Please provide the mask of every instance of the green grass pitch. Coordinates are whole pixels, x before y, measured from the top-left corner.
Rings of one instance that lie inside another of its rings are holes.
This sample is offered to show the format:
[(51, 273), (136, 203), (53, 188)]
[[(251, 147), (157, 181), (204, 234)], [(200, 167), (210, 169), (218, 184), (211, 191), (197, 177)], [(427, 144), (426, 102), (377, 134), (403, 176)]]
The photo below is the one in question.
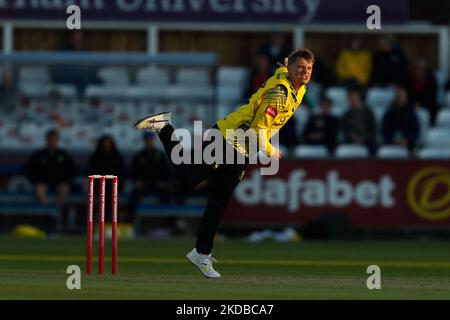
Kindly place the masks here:
[[(0, 237), (0, 299), (153, 299), (164, 300), (179, 299), (184, 300), (207, 299), (289, 299), (450, 299), (450, 243), (439, 241), (359, 241), (347, 242), (341, 241), (286, 243), (267, 242), (252, 244), (242, 240), (228, 240), (217, 242), (213, 255), (220, 261), (214, 266), (223, 276), (219, 279), (206, 279), (185, 258), (185, 254), (193, 247), (194, 239), (180, 239), (163, 241), (147, 240), (119, 240), (119, 276), (110, 276), (109, 242), (105, 246), (107, 256), (105, 260), (106, 275), (102, 276), (95, 274), (88, 276), (82, 273), (81, 290), (68, 290), (66, 286), (67, 277), (66, 270), (69, 265), (79, 265), (85, 273), (85, 237), (49, 239), (19, 239), (8, 237)], [(366, 272), (367, 267), (373, 264), (379, 265), (381, 269), (381, 290), (367, 290), (366, 281), (369, 276)], [(96, 261), (94, 257), (94, 271), (96, 271)]]

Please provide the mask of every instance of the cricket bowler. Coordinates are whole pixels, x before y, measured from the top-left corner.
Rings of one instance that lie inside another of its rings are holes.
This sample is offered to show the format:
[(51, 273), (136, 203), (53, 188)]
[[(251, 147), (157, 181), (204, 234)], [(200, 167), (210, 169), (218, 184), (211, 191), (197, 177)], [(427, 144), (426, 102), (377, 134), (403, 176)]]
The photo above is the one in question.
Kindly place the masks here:
[[(310, 80), (314, 63), (314, 55), (309, 49), (301, 49), (292, 53), (258, 91), (252, 95), (248, 103), (240, 107), (225, 118), (217, 121), (212, 129), (219, 130), (224, 147), (223, 152), (231, 152), (235, 161), (223, 163), (175, 164), (172, 158), (172, 151), (179, 143), (174, 134), (175, 130), (171, 124), (171, 113), (168, 112), (143, 118), (134, 124), (135, 128), (157, 133), (173, 166), (178, 180), (186, 188), (192, 188), (206, 179), (209, 185), (207, 205), (203, 214), (198, 231), (195, 248), (187, 254), (187, 258), (208, 278), (219, 278), (220, 274), (213, 268), (213, 262), (217, 262), (212, 256), (214, 236), (218, 230), (224, 212), (238, 183), (243, 179), (249, 161), (236, 161), (243, 158), (248, 160), (252, 155), (247, 148), (230, 137), (230, 132), (241, 130), (254, 130), (257, 141), (257, 151), (264, 154), (273, 159), (278, 159), (282, 158), (282, 153), (271, 144), (270, 140), (292, 116), (300, 105), (306, 91), (306, 85)], [(206, 142), (202, 145), (204, 150), (211, 142)]]

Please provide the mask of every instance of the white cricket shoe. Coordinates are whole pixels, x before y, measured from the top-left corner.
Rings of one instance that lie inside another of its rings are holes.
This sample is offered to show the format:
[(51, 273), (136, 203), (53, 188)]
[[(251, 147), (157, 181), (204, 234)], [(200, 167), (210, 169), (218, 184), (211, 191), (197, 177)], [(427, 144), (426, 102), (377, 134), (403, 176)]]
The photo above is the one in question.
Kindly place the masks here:
[(138, 121), (134, 124), (134, 128), (137, 129), (144, 129), (153, 132), (160, 132), (167, 124), (171, 124), (171, 113), (169, 112), (165, 112), (159, 114), (146, 117)]
[(207, 255), (201, 254), (199, 254), (195, 248), (193, 250), (186, 255), (187, 259), (193, 264), (197, 267), (198, 267), (205, 277), (210, 278), (219, 278), (222, 276), (216, 271), (215, 271), (212, 265), (213, 262), (217, 262), (217, 260), (212, 257), (211, 254)]

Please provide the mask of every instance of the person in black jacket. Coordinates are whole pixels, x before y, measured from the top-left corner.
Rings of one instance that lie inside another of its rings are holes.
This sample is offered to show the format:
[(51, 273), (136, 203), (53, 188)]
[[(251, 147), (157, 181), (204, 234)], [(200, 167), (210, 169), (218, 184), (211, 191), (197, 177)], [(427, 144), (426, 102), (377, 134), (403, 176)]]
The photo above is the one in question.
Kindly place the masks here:
[(174, 193), (173, 176), (172, 169), (165, 153), (156, 149), (154, 140), (156, 136), (152, 133), (146, 131), (143, 136), (144, 144), (144, 148), (134, 155), (132, 160), (131, 177), (134, 182), (134, 188), (129, 200), (129, 220), (133, 222), (136, 210), (144, 194), (151, 194), (157, 196), (160, 203), (164, 204), (170, 201), (170, 196)]
[(350, 109), (342, 116), (342, 127), (344, 135), (345, 143), (366, 145), (372, 154), (374, 154), (376, 150), (376, 121), (372, 112), (364, 103), (363, 94), (360, 88), (353, 88), (349, 90), (348, 96), (350, 105)]
[(403, 86), (407, 84), (407, 74), (408, 66), (406, 56), (400, 45), (396, 42), (394, 36), (388, 35), (379, 39), (378, 46), (378, 51), (375, 52), (373, 59), (373, 65), (370, 86), (378, 86), (399, 85)]
[(438, 86), (436, 78), (432, 71), (429, 67), (427, 61), (421, 58), (415, 60), (408, 78), (408, 93), (415, 107), (421, 107), (427, 109), (430, 115), (431, 125), (434, 125), (437, 114), (439, 110), (437, 99)]
[(332, 103), (331, 100), (326, 97), (323, 97), (320, 102), (321, 114), (311, 116), (307, 123), (307, 124), (303, 133), (303, 139), (306, 144), (319, 145), (323, 145), (327, 147), (330, 153), (333, 153), (336, 147), (337, 141), (338, 127), (339, 123), (338, 118), (331, 114)]
[(72, 159), (66, 151), (58, 147), (59, 141), (59, 133), (55, 130), (50, 130), (46, 135), (46, 147), (33, 153), (24, 166), (24, 172), (27, 178), (32, 182), (35, 187), (36, 195), (39, 202), (45, 204), (49, 203), (48, 196), (48, 191), (56, 191), (58, 194), (58, 201), (60, 205), (66, 206), (72, 181), (76, 173), (76, 167)]
[(408, 100), (408, 96), (404, 87), (397, 87), (395, 99), (393, 103), (384, 115), (383, 122), (383, 139), (385, 144), (398, 145), (407, 147), (411, 151), (415, 146), (420, 133), (419, 121), (412, 105)]
[[(124, 160), (116, 146), (115, 142), (112, 136), (108, 135), (103, 135), (98, 139), (96, 149), (93, 154), (89, 157), (88, 164), (88, 175), (113, 175), (118, 177), (118, 181), (119, 183), (118, 188), (119, 194), (123, 188), (126, 175), (126, 169)], [(106, 183), (105, 194), (105, 215), (106, 221), (110, 220), (112, 193), (112, 183)]]
[[(98, 139), (96, 149), (94, 153), (89, 157), (88, 171), (90, 175), (114, 175), (120, 177), (125, 176), (125, 164), (123, 158), (117, 148), (114, 140), (112, 136), (108, 135), (103, 135)], [(119, 183), (121, 181), (119, 178)]]

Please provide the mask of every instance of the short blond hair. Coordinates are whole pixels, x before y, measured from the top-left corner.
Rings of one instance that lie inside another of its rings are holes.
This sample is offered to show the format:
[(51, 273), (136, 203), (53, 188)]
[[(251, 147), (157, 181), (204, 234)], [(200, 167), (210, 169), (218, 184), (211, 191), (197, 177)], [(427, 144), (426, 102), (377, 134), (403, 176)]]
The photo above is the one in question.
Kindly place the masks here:
[(308, 61), (311, 61), (314, 65), (315, 59), (314, 54), (308, 49), (299, 49), (290, 54), (288, 59), (288, 63), (290, 64), (294, 64), (299, 58), (303, 58)]

